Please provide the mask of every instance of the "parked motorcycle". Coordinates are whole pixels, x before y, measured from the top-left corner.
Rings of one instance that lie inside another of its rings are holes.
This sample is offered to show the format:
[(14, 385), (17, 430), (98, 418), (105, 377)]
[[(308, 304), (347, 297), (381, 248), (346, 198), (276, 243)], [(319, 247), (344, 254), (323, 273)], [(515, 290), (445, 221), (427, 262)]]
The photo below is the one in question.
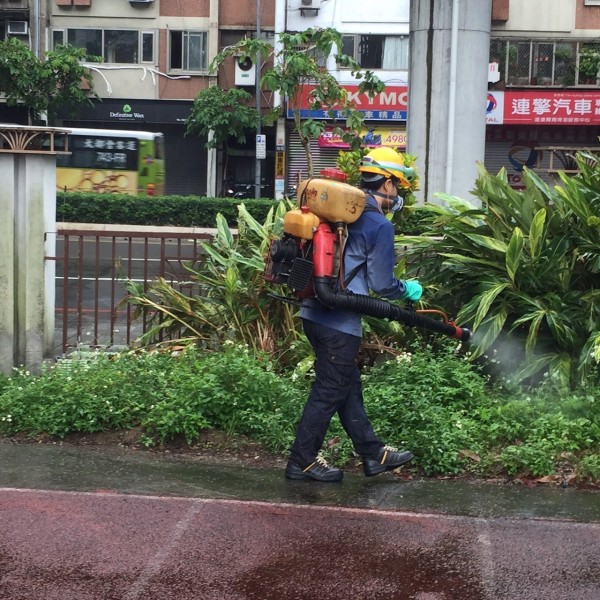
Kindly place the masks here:
[[(251, 199), (255, 198), (255, 183), (236, 183), (226, 189), (226, 197), (237, 199)], [(267, 190), (268, 186), (263, 182), (261, 185), (261, 192), (260, 197), (267, 197), (268, 193)]]

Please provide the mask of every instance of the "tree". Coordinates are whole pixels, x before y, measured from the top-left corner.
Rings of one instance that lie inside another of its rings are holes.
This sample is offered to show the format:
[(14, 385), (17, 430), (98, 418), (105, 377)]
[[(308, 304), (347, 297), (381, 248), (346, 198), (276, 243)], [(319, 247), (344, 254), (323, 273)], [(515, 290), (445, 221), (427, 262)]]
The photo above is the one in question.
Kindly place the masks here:
[(258, 119), (258, 111), (253, 107), (249, 106), (248, 101), (253, 97), (244, 90), (233, 88), (225, 91), (217, 86), (212, 86), (199, 92), (195, 98), (193, 107), (190, 115), (186, 121), (186, 134), (206, 135), (209, 139), (205, 145), (207, 149), (224, 147), (225, 154), (223, 173), (228, 173), (229, 142), (232, 138), (239, 143), (244, 143), (246, 139), (246, 133), (251, 130), (256, 130)]
[[(339, 119), (338, 114), (345, 122), (343, 127), (338, 127), (337, 132), (354, 148), (361, 144), (358, 135), (363, 126), (364, 116), (356, 108), (347, 91), (324, 66), (328, 57), (342, 48), (342, 35), (333, 28), (320, 29), (308, 29), (302, 32), (279, 34), (277, 47), (262, 39), (245, 39), (232, 46), (225, 48), (214, 60), (210, 67), (211, 71), (216, 70), (228, 56), (254, 59), (259, 55), (264, 62), (272, 65), (265, 72), (261, 79), (261, 87), (286, 97), (293, 114), (295, 129), (299, 136), (307, 157), (308, 174), (313, 175), (313, 164), (309, 143), (325, 129), (326, 122), (310, 118), (302, 118), (301, 101), (307, 97), (314, 110), (326, 110), (334, 121)], [(353, 58), (342, 54), (334, 54), (337, 66), (349, 69), (349, 73), (358, 83), (359, 93), (365, 93), (371, 97), (384, 89), (385, 85), (372, 71), (361, 71), (360, 66)], [(274, 116), (278, 116), (279, 106)]]
[[(5, 94), (7, 105), (12, 106), (22, 104), (27, 106), (30, 124), (44, 113), (48, 114), (48, 122), (53, 123), (60, 109), (72, 112), (80, 105), (91, 100), (95, 95), (93, 91), (93, 81), (89, 70), (79, 62), (85, 59), (90, 60), (85, 50), (69, 46), (59, 46), (55, 50), (47, 52), (43, 60), (36, 57), (26, 44), (14, 37), (0, 41), (0, 91)], [(82, 89), (82, 81), (89, 90)]]

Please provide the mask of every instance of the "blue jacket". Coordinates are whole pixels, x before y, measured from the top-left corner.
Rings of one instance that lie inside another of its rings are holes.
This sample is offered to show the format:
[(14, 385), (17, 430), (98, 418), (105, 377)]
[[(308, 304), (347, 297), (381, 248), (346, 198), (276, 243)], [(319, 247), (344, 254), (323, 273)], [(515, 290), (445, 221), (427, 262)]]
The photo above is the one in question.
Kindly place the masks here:
[[(348, 237), (344, 254), (344, 276), (346, 280), (351, 279), (347, 285), (349, 291), (358, 294), (368, 295), (370, 290), (379, 296), (392, 300), (400, 298), (405, 293), (405, 284), (395, 277), (393, 271), (395, 263), (394, 236), (394, 226), (382, 213), (373, 197), (367, 195), (367, 204), (370, 208), (365, 210), (356, 222), (348, 225)], [(304, 300), (300, 313), (301, 318), (316, 322), (327, 327), (358, 337), (362, 336), (361, 314), (333, 308), (327, 308), (316, 299)]]

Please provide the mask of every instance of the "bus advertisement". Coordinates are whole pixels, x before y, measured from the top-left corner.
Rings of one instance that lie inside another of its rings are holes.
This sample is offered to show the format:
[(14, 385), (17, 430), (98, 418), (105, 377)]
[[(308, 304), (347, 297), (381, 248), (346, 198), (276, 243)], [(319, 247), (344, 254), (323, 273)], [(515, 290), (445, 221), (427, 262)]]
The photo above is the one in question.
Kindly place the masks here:
[(164, 137), (162, 133), (139, 131), (113, 130), (74, 128), (63, 128), (68, 130), (68, 154), (57, 154), (57, 190), (64, 192), (81, 192), (114, 193), (147, 196), (164, 195), (165, 182)]

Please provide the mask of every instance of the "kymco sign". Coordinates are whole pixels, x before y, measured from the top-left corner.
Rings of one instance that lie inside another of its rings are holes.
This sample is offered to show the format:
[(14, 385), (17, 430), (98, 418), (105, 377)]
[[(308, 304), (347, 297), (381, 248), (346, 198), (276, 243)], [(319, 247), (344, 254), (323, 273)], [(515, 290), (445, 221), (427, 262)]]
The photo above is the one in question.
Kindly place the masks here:
[[(364, 113), (365, 119), (370, 120), (401, 121), (406, 121), (407, 117), (408, 90), (407, 86), (386, 86), (385, 90), (371, 98), (366, 94), (358, 93), (358, 86), (344, 85), (344, 89), (348, 91), (349, 99), (354, 105), (356, 109)], [(322, 109), (318, 110), (311, 108), (310, 96), (313, 86), (305, 86), (304, 90), (295, 103), (288, 101), (287, 118), (293, 118), (293, 105), (298, 106), (302, 118), (326, 119), (331, 118), (327, 110)], [(334, 109), (334, 115), (339, 118), (343, 117), (342, 113)]]

